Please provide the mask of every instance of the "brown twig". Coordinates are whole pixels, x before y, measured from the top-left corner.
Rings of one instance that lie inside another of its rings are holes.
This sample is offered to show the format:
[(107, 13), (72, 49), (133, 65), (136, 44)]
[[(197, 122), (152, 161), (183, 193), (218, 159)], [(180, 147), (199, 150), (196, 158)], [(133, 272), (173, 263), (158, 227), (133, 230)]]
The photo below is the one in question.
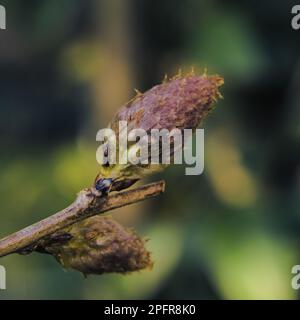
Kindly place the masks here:
[(89, 189), (85, 189), (80, 191), (75, 201), (70, 206), (43, 220), (8, 236), (0, 241), (0, 257), (19, 252), (23, 249), (35, 243), (45, 237), (61, 229), (95, 215), (102, 213), (124, 206), (157, 196), (164, 192), (165, 182), (161, 181), (133, 189), (116, 193), (103, 197), (98, 197)]

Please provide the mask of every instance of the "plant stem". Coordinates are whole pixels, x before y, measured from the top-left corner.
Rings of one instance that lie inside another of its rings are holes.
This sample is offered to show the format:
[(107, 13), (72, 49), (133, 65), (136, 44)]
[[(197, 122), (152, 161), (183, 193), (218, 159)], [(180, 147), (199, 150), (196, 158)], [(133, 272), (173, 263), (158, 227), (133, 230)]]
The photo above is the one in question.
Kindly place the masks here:
[(0, 257), (1, 257), (18, 252), (47, 236), (61, 229), (92, 216), (134, 203), (163, 194), (165, 187), (165, 183), (160, 181), (133, 189), (116, 193), (103, 197), (98, 196), (90, 189), (84, 189), (80, 191), (76, 199), (71, 205), (49, 217), (8, 236), (0, 240)]

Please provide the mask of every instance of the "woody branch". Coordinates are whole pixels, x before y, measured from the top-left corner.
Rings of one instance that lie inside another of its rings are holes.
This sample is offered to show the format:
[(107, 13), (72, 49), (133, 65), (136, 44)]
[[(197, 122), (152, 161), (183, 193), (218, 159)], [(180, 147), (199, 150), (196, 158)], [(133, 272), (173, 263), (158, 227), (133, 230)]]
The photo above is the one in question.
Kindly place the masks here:
[(116, 193), (103, 197), (99, 197), (90, 189), (84, 189), (80, 191), (75, 201), (66, 208), (56, 213), (55, 214), (27, 227), (0, 240), (0, 257), (2, 257), (13, 253), (22, 252), (23, 249), (32, 245), (45, 237), (50, 235), (59, 230), (69, 226), (75, 223), (96, 215), (101, 214), (114, 209), (125, 206), (150, 198), (160, 195), (164, 192), (165, 185), (164, 181), (160, 181), (133, 189)]

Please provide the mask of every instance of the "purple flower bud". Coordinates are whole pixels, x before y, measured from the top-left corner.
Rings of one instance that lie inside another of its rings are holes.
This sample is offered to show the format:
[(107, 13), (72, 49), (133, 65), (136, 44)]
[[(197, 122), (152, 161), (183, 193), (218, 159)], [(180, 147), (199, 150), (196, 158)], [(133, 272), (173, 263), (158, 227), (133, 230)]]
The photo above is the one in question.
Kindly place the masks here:
[(118, 121), (127, 121), (129, 130), (136, 128), (140, 128), (148, 131), (152, 129), (166, 129), (171, 130), (174, 128), (182, 129), (189, 128), (194, 129), (198, 127), (201, 122), (211, 110), (213, 105), (221, 96), (219, 91), (219, 87), (224, 84), (223, 78), (217, 75), (209, 76), (205, 74), (200, 76), (194, 75), (194, 72), (186, 75), (178, 75), (162, 83), (143, 93), (139, 93), (119, 110), (111, 123), (111, 128), (118, 133)]

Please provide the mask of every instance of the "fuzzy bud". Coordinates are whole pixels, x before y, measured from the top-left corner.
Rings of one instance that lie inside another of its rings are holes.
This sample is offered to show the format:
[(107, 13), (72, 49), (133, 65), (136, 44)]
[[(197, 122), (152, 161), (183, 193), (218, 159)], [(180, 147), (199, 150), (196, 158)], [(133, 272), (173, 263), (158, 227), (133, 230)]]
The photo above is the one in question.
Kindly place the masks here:
[(192, 72), (186, 75), (179, 74), (169, 80), (165, 80), (162, 84), (155, 86), (144, 93), (137, 93), (136, 97), (123, 106), (118, 112), (111, 123), (111, 128), (117, 132), (119, 121), (127, 121), (129, 129), (140, 128), (148, 131), (152, 129), (166, 129), (170, 130), (177, 128), (181, 130), (188, 128), (194, 129), (198, 127), (201, 122), (211, 110), (213, 105), (221, 96), (218, 88), (224, 84), (223, 78), (217, 75), (209, 76), (205, 74), (198, 76)]
[(81, 272), (85, 275), (92, 274), (115, 273), (127, 273), (140, 270), (147, 268), (151, 268), (152, 264), (150, 257), (150, 253), (145, 249), (145, 241), (138, 236), (133, 230), (124, 227), (111, 218), (95, 216), (73, 225), (55, 234), (51, 235), (51, 238), (47, 239), (40, 243), (36, 251), (47, 253), (53, 255), (60, 264), (67, 269), (72, 268)]

